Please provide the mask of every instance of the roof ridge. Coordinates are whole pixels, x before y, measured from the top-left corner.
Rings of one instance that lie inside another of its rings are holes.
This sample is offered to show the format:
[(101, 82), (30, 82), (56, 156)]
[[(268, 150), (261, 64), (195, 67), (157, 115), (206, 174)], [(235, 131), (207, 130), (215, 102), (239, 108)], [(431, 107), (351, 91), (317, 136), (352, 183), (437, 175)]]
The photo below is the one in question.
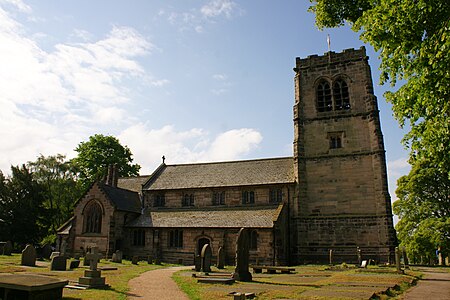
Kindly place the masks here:
[(220, 164), (243, 163), (241, 162), (252, 162), (263, 161), (274, 160), (293, 159), (293, 156), (288, 156), (284, 157), (280, 157), (266, 158), (252, 159), (238, 160), (226, 161), (206, 162), (192, 163), (172, 164), (168, 164), (166, 165), (167, 167), (182, 166), (205, 165)]

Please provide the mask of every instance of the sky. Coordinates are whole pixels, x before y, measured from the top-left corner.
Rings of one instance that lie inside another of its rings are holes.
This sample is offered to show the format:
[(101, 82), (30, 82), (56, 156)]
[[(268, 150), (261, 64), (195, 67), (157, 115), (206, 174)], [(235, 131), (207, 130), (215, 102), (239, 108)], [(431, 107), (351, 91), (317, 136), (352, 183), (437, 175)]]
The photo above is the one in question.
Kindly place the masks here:
[(393, 199), (397, 177), (408, 173), (407, 152), (400, 143), (405, 131), (400, 128), (383, 96), (389, 86), (378, 86), (378, 56), (370, 45), (365, 45), (349, 27), (319, 31), (315, 26), (313, 14), (308, 12), (309, 1), (224, 0), (142, 1), (83, 0), (51, 1), (0, 0), (0, 169), (8, 175), (11, 166), (33, 161), (41, 154), (45, 156), (61, 153), (72, 159), (78, 144), (95, 134), (113, 135), (130, 148), (135, 162), (142, 166), (141, 175), (151, 174), (165, 155), (167, 164), (292, 156), (294, 87), (293, 83), (295, 58), (328, 52), (327, 35), (331, 35), (331, 51), (340, 52), (344, 49), (366, 47), (378, 99), (387, 158), (390, 192)]

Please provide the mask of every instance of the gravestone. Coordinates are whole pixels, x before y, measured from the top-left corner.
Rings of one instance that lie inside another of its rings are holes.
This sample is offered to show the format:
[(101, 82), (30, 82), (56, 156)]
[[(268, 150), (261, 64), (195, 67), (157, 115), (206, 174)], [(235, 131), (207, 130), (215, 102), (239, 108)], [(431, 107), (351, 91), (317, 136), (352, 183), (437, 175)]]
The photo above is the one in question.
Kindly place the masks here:
[(58, 256), (61, 256), (61, 253), (59, 252), (52, 252), (49, 258), (51, 261), (54, 257)]
[(361, 265), (362, 261), (362, 258), (361, 251), (360, 247), (357, 247), (357, 251), (358, 265)]
[(137, 265), (138, 265), (139, 257), (137, 256), (133, 256), (132, 259), (132, 264)]
[(91, 253), (86, 254), (86, 259), (88, 259), (90, 263), (90, 268), (84, 272), (84, 276), (79, 278), (78, 284), (82, 286), (86, 286), (90, 288), (100, 288), (105, 287), (105, 277), (101, 277), (101, 270), (97, 270), (97, 265), (102, 255), (98, 253), (98, 247), (91, 247)]
[(333, 250), (331, 249), (329, 249), (329, 264), (332, 265), (333, 265)]
[(248, 230), (244, 228), (241, 228), (238, 234), (236, 245), (236, 264), (235, 271), (233, 275), (233, 278), (240, 281), (252, 281), (252, 276), (249, 270), (249, 241)]
[(194, 253), (194, 260), (195, 270), (196, 272), (200, 272), (201, 270), (201, 256)]
[(211, 261), (212, 253), (211, 248), (209, 244), (205, 244), (202, 249), (201, 254), (201, 271), (206, 273), (211, 272)]
[(224, 269), (225, 255), (224, 251), (222, 247), (219, 247), (217, 254), (217, 268), (220, 269)]
[(74, 259), (70, 261), (70, 265), (69, 268), (72, 269), (78, 268), (80, 264), (80, 260), (76, 259)]
[(121, 251), (119, 250), (118, 250), (114, 253), (113, 253), (112, 257), (112, 261), (116, 263), (122, 263), (122, 257), (123, 255)]
[(367, 262), (368, 264), (367, 260), (363, 260), (361, 263), (361, 267), (363, 268), (366, 268), (367, 266)]
[(53, 271), (66, 271), (67, 261), (66, 257), (61, 255), (59, 256), (53, 256), (52, 261), (51, 259), (50, 270)]
[(41, 251), (42, 251), (41, 253), (43, 258), (46, 259), (50, 259), (50, 257), (53, 251), (52, 248), (53, 247), (49, 244), (44, 244), (46, 245), (42, 246)]
[(4, 242), (0, 242), (0, 255), (11, 255), (13, 247), (12, 248), (12, 243), (11, 241), (8, 241)]
[(22, 252), (21, 263), (21, 265), (28, 266), (35, 266), (36, 260), (36, 251), (33, 245), (27, 244), (25, 248)]

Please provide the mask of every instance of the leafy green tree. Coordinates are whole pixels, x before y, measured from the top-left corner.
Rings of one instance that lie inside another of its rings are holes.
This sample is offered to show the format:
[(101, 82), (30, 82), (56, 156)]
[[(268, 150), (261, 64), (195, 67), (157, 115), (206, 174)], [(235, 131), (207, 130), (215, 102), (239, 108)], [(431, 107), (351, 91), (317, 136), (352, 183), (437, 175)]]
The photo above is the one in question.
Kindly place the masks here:
[(81, 142), (75, 150), (79, 155), (71, 161), (79, 173), (79, 178), (83, 184), (84, 188), (93, 182), (102, 178), (106, 173), (108, 165), (117, 164), (117, 168), (119, 176), (130, 176), (139, 175), (140, 165), (136, 164), (132, 164), (133, 160), (131, 150), (126, 146), (122, 146), (118, 140), (118, 139), (112, 136), (106, 136), (99, 134), (90, 137), (89, 141)]
[(43, 206), (44, 200), (44, 195), (42, 186), (34, 179), (32, 174), (24, 164), (22, 167), (11, 167), (12, 175), (10, 178), (6, 179), (2, 176), (3, 181), (1, 190), (2, 193), (1, 206), (0, 210), (2, 215), (2, 238), (10, 240), (20, 245), (28, 243), (35, 243), (40, 242), (47, 232), (49, 223), (49, 215)]
[(399, 199), (394, 203), (393, 207), (394, 213), (401, 217), (397, 225), (398, 235), (402, 245), (406, 247), (408, 254), (417, 261), (421, 256), (430, 259), (435, 257), (435, 252), (438, 247), (446, 254), (450, 254), (450, 180), (445, 172), (439, 167), (432, 162), (424, 160), (416, 161), (408, 175), (401, 177), (398, 181), (398, 187), (396, 192)]
[(446, 0), (344, 0), (340, 1), (328, 0), (310, 0), (313, 5), (309, 9), (316, 14), (316, 22), (319, 28), (340, 26), (349, 23), (354, 31), (359, 32), (362, 40), (372, 45), (379, 53), (381, 60), (381, 83), (389, 82), (394, 87), (399, 80), (407, 82), (394, 92), (387, 92), (385, 96), (393, 105), (394, 115), (403, 127), (408, 120), (411, 129), (404, 138), (404, 142), (411, 150), (411, 164), (417, 159), (433, 160), (450, 178), (450, 71), (450, 2)]
[(80, 198), (82, 191), (81, 185), (77, 183), (76, 173), (75, 171), (64, 155), (56, 154), (58, 155), (45, 157), (41, 154), (36, 161), (27, 163), (28, 168), (33, 172), (33, 178), (42, 186), (45, 199), (44, 204), (45, 209), (50, 213), (50, 235), (55, 234), (59, 226), (69, 219), (73, 212), (73, 204)]

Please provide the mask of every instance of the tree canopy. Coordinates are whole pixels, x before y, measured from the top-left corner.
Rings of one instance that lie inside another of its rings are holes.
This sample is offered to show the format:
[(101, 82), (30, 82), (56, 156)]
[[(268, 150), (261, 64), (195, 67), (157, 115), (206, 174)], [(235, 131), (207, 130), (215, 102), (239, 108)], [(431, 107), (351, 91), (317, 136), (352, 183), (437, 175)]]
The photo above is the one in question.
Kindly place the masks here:
[(354, 31), (359, 32), (362, 40), (372, 45), (381, 57), (381, 83), (390, 83), (393, 87), (401, 80), (406, 82), (394, 92), (386, 92), (386, 99), (393, 104), (394, 115), (402, 126), (409, 122), (411, 129), (406, 135), (403, 141), (411, 150), (410, 161), (423, 158), (433, 161), (450, 176), (450, 34), (450, 2), (446, 0), (345, 0), (341, 1), (325, 0), (311, 0), (310, 10), (316, 14), (316, 23), (319, 28), (340, 26), (349, 23)]
[(117, 138), (110, 136), (105, 136), (101, 134), (97, 134), (90, 137), (88, 141), (80, 143), (75, 150), (79, 154), (71, 161), (79, 173), (79, 178), (85, 187), (96, 180), (100, 180), (106, 173), (108, 165), (117, 164), (118, 176), (129, 176), (138, 175), (141, 167), (137, 164), (132, 164), (133, 160), (131, 150), (126, 146), (122, 146)]

